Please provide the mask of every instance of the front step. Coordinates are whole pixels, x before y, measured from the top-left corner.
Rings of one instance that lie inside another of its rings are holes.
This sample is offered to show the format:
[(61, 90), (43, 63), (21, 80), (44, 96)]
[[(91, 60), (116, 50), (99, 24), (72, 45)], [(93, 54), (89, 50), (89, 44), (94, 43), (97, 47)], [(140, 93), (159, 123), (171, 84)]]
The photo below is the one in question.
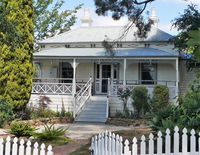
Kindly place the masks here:
[(89, 99), (91, 100), (87, 103), (86, 104), (85, 108), (81, 111), (80, 115), (74, 120), (77, 122), (98, 122), (105, 123), (107, 119), (106, 116), (107, 101), (107, 97), (103, 96), (93, 96)]

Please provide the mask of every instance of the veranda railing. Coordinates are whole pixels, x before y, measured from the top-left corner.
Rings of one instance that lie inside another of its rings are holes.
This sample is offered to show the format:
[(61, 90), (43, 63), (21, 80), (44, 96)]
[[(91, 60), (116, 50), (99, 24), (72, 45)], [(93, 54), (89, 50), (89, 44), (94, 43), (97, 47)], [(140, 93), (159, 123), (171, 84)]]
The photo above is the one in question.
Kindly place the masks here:
[[(34, 94), (40, 94), (57, 95), (72, 95), (73, 85), (72, 83), (73, 79), (71, 78), (43, 78), (39, 79), (33, 79), (33, 83), (32, 92)], [(88, 82), (83, 79), (76, 79), (76, 90), (77, 94), (84, 86)]]
[(75, 94), (74, 99), (74, 113), (73, 111), (74, 118), (80, 113), (82, 108), (83, 108), (85, 104), (91, 96), (92, 82), (92, 78), (90, 78), (88, 82), (80, 89), (80, 91)]
[(102, 133), (92, 138), (91, 145), (91, 154), (94, 155), (199, 155), (200, 153), (200, 133), (196, 133), (195, 130), (187, 131), (186, 127), (181, 131), (180, 132), (178, 127), (175, 127), (174, 131), (172, 133), (168, 128), (164, 134), (163, 133), (159, 131), (155, 136), (151, 133), (148, 137), (142, 136), (140, 140), (134, 137), (132, 141), (132, 142), (125, 140), (120, 136), (113, 133), (109, 132)]
[(0, 155), (53, 155), (52, 148), (52, 147), (50, 144), (47, 148), (44, 143), (43, 145), (42, 143), (39, 147), (39, 145), (36, 141), (33, 145), (29, 139), (26, 143), (23, 139), (19, 140), (15, 137), (13, 140), (9, 135), (4, 142), (4, 139), (2, 138), (0, 138)]
[[(127, 80), (125, 86), (122, 80), (116, 80), (112, 81), (111, 79), (110, 91), (109, 89), (110, 93), (110, 96), (119, 96), (125, 88), (126, 89), (133, 90), (135, 87), (140, 86), (144, 86), (148, 89), (148, 93), (151, 97), (153, 92), (154, 87), (156, 84), (165, 85), (169, 88), (169, 98), (172, 99), (176, 97), (176, 82), (174, 81), (164, 81), (156, 80), (158, 81), (146, 80), (141, 81), (137, 80)], [(142, 82), (146, 83), (146, 84), (142, 84)], [(151, 84), (147, 84), (148, 83), (153, 83)]]

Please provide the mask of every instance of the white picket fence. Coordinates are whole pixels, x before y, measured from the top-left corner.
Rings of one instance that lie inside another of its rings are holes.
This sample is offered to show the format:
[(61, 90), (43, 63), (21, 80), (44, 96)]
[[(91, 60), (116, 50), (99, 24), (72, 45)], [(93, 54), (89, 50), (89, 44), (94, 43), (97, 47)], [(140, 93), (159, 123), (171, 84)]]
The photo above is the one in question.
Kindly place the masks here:
[(32, 145), (30, 140), (28, 140), (25, 144), (25, 142), (22, 138), (19, 142), (18, 138), (11, 139), (11, 138), (9, 135), (4, 142), (4, 139), (2, 138), (0, 138), (0, 155), (53, 155), (52, 148), (52, 147), (53, 146), (49, 145), (46, 150), (45, 144), (41, 144), (40, 148), (39, 145), (37, 142)]
[(91, 146), (90, 150), (91, 148), (92, 155), (200, 155), (200, 132), (199, 134), (198, 132), (196, 136), (195, 130), (191, 130), (189, 133), (185, 127), (182, 131), (183, 132), (179, 132), (179, 128), (175, 126), (174, 132), (170, 133), (170, 129), (167, 129), (165, 134), (164, 135), (159, 131), (155, 137), (151, 132), (151, 135), (150, 133), (148, 138), (147, 138), (143, 135), (140, 140), (138, 140), (134, 137), (131, 143), (127, 140), (124, 141), (121, 136), (117, 135), (113, 133), (109, 132), (102, 133), (92, 138)]

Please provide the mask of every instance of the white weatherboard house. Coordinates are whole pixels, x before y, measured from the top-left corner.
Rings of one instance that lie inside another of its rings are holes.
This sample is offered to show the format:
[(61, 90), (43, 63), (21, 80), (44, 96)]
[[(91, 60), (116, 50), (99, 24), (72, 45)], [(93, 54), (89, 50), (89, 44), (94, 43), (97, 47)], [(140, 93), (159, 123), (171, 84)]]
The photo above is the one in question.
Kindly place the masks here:
[[(108, 116), (108, 111), (110, 111), (110, 115), (114, 115), (117, 110), (122, 110), (122, 104), (118, 96), (121, 90), (127, 88), (132, 89), (136, 86), (142, 85), (148, 88), (149, 93), (151, 96), (154, 85), (159, 84), (168, 86), (170, 93), (170, 100), (173, 100), (179, 94), (180, 72), (180, 65), (179, 54), (174, 48), (173, 43), (168, 41), (173, 37), (171, 35), (157, 28), (156, 24), (153, 26), (146, 39), (140, 39), (134, 36), (135, 29), (131, 29), (129, 33), (116, 45), (115, 49), (116, 53), (114, 57), (107, 56), (102, 44), (105, 39), (114, 40), (118, 39), (124, 33), (124, 27), (92, 27), (92, 20), (87, 9), (85, 9), (84, 15), (81, 20), (83, 24), (78, 28), (39, 42), (41, 48), (40, 52), (34, 53), (34, 62), (39, 70), (38, 78), (33, 80), (33, 88), (30, 103), (34, 105), (38, 103), (39, 97), (41, 94), (47, 96), (51, 101), (48, 108), (55, 110), (60, 110), (63, 104), (66, 110), (72, 111), (78, 122), (79, 121), (87, 121), (104, 122)], [(151, 18), (158, 22), (155, 12), (155, 9), (152, 9), (152, 14)], [(129, 104), (130, 110), (131, 108), (131, 104)]]

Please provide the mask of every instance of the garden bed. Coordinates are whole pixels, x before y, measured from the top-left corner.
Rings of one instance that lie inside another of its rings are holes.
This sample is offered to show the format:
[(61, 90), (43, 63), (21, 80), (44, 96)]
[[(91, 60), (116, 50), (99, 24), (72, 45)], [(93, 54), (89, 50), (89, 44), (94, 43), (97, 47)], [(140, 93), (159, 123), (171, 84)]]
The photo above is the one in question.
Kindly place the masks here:
[(117, 118), (108, 118), (106, 124), (114, 125), (119, 126), (130, 126), (137, 127), (141, 126), (145, 127), (143, 126), (148, 126), (148, 120), (142, 119), (133, 119)]
[(50, 123), (53, 124), (64, 124), (71, 123), (75, 120), (71, 117), (53, 117), (49, 118), (41, 118), (29, 120), (20, 121), (23, 122), (25, 122), (30, 124), (34, 126), (38, 126)]

